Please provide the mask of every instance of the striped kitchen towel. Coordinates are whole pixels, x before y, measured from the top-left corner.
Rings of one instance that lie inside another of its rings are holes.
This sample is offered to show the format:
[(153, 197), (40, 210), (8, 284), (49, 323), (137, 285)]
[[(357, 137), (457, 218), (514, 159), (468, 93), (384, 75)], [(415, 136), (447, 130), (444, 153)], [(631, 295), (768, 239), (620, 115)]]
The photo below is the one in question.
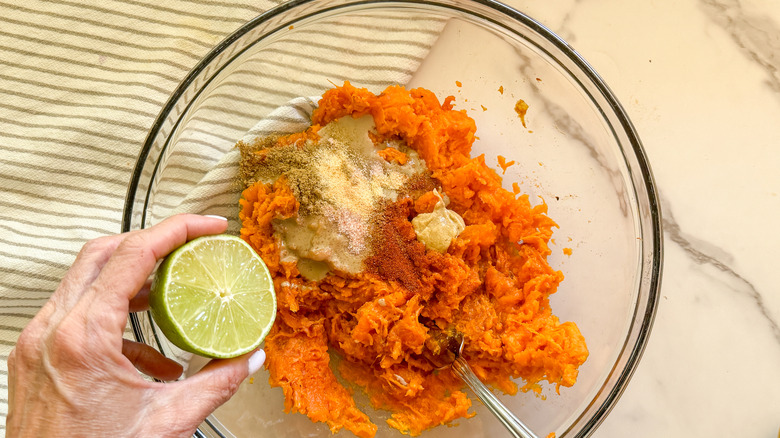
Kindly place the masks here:
[[(265, 0), (248, 1), (58, 0), (39, 2), (0, 1), (0, 235), (0, 415), (5, 416), (8, 409), (8, 379), (7, 358), (21, 331), (52, 293), (86, 240), (119, 232), (127, 187), (138, 155), (153, 121), (178, 84), (209, 50), (244, 23), (281, 2)], [(442, 23), (398, 21), (384, 23), (408, 30), (395, 39), (371, 37), (371, 22), (359, 20), (337, 32), (320, 33), (288, 41), (286, 48), (294, 56), (339, 58), (346, 51), (366, 54), (364, 65), (335, 67), (332, 72), (301, 69), (290, 63), (258, 64), (263, 79), (222, 85), (227, 88), (247, 86), (242, 101), (252, 100), (255, 110), (268, 114), (277, 104), (292, 99), (283, 86), (291, 80), (307, 85), (297, 96), (316, 95), (327, 79), (381, 88), (392, 83), (406, 83), (435, 40)], [(192, 142), (193, 159), (180, 168), (176, 188), (185, 194), (196, 188), (230, 148), (260, 119), (256, 114), (243, 114), (235, 99), (215, 100), (213, 112), (204, 111), (201, 116), (212, 119), (214, 131), (205, 136), (179, 139)], [(184, 205), (173, 201), (155, 220), (180, 209), (214, 212), (200, 204)], [(224, 106), (231, 106), (235, 123), (223, 123)], [(0, 436), (4, 435), (6, 425), (0, 421)], [(418, 36), (404, 39), (410, 29)]]

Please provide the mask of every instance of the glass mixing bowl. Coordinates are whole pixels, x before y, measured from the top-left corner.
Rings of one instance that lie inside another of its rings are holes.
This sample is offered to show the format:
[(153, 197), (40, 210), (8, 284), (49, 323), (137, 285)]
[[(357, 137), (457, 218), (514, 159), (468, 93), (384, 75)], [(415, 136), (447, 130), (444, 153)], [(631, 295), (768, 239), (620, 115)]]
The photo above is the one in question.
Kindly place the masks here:
[[(573, 387), (559, 390), (546, 386), (541, 397), (528, 392), (499, 398), (541, 437), (555, 431), (558, 437), (587, 436), (600, 424), (625, 388), (645, 347), (656, 309), (662, 259), (660, 210), (652, 176), (638, 137), (624, 110), (596, 72), (565, 42), (533, 19), (504, 5), (487, 0), (395, 0), (302, 0), (285, 3), (250, 21), (213, 49), (183, 81), (158, 116), (140, 155), (127, 193), (123, 219), (123, 231), (146, 228), (179, 211), (229, 216), (235, 233), (238, 209), (236, 188), (219, 193), (200, 190), (209, 174), (212, 181), (229, 182), (234, 169), (221, 161), (243, 136), (274, 109), (299, 96), (315, 97), (344, 80), (377, 92), (392, 84), (427, 87), (441, 97), (454, 95), (456, 108), (467, 110), (477, 123), (477, 140), (473, 150), (498, 169), (497, 155), (517, 162), (503, 174), (506, 189), (516, 183), (534, 204), (545, 202), (559, 227), (554, 233), (549, 261), (567, 277), (551, 300), (552, 309), (564, 321), (575, 321), (588, 342), (590, 355)], [(262, 370), (199, 428), (198, 436), (279, 437), (329, 436), (326, 425), (313, 423), (301, 414), (284, 414), (281, 390), (267, 385), (267, 374)], [(471, 437), (507, 436), (501, 425), (478, 403), (474, 404), (475, 417), (458, 421), (458, 428), (437, 427), (422, 434), (423, 438), (443, 437), (454, 432)], [(162, 337), (147, 313), (131, 314), (135, 337), (194, 369), (197, 361), (178, 350)], [(400, 436), (384, 424), (387, 413), (366, 409), (379, 426), (379, 437)], [(529, 106), (523, 124), (514, 107), (520, 99)], [(275, 120), (283, 123), (286, 116), (277, 114)], [(214, 178), (210, 171), (217, 168), (221, 173)], [(352, 436), (343, 430), (336, 436)]]

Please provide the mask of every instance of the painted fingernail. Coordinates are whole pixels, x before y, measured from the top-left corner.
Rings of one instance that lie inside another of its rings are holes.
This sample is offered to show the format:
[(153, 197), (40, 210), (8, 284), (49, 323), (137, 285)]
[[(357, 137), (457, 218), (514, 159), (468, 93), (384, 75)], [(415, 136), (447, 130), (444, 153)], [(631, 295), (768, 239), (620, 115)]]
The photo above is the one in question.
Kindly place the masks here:
[(253, 374), (259, 370), (262, 366), (265, 360), (266, 356), (264, 350), (260, 349), (251, 355), (248, 362), (249, 375)]
[(214, 215), (203, 215), (206, 217), (227, 221), (227, 218), (223, 217), (224, 216)]

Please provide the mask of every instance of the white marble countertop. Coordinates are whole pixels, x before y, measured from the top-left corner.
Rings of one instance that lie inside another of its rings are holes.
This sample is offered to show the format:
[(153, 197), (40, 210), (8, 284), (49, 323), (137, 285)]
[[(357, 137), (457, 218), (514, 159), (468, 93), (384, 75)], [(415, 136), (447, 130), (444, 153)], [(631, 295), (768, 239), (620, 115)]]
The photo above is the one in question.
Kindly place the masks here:
[(527, 13), (563, 37), (595, 67), (618, 97), (636, 126), (650, 161), (662, 201), (665, 257), (658, 313), (645, 354), (623, 396), (593, 437), (713, 437), (717, 436), (776, 437), (780, 427), (780, 271), (771, 251), (780, 244), (780, 233), (775, 229), (780, 203), (780, 2), (764, 0), (684, 0), (622, 1), (618, 0), (539, 2), (509, 0), (505, 3)]

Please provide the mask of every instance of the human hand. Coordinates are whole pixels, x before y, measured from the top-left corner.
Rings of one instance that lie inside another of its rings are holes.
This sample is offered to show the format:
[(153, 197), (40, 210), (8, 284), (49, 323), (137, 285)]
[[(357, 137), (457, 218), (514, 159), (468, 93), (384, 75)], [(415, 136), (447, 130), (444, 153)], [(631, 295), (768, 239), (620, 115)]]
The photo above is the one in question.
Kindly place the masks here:
[(157, 261), (185, 242), (202, 235), (223, 233), (228, 225), (224, 219), (193, 215), (178, 215), (148, 229), (96, 239), (86, 243), (50, 299), (22, 332), (16, 346), (8, 358), (9, 410), (6, 420), (6, 431), (9, 437), (90, 436), (153, 436), (178, 437), (191, 436), (205, 417), (231, 397), (245, 378), (261, 366), (265, 356), (262, 350), (233, 359), (213, 360), (198, 373), (184, 380), (170, 383), (153, 382), (143, 378), (138, 371), (164, 381), (175, 380), (182, 374), (182, 367), (147, 345), (122, 339), (129, 312), (143, 311), (148, 307), (149, 278)]

